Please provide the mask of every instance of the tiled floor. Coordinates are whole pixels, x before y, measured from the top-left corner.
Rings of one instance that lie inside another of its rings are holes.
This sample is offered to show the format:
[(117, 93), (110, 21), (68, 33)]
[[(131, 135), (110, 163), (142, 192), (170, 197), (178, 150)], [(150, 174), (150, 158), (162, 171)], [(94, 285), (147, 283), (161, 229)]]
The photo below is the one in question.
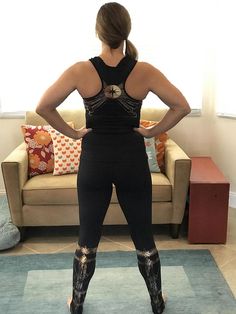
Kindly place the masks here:
[[(209, 249), (214, 257), (217, 264), (233, 292), (236, 298), (236, 209), (229, 208), (229, 220), (227, 242), (226, 244), (208, 245), (192, 245), (188, 244), (185, 226), (183, 227), (179, 239), (172, 239), (169, 235), (167, 226), (156, 226), (153, 228), (155, 240), (157, 248), (164, 250), (165, 249)], [(23, 243), (19, 243), (16, 247), (0, 252), (1, 255), (14, 255), (21, 254), (44, 253), (72, 252), (75, 250), (78, 237), (78, 227), (64, 227), (38, 228), (29, 228), (26, 239)], [(101, 240), (99, 244), (98, 251), (127, 250), (133, 250), (135, 249), (130, 237), (127, 226), (104, 226)], [(0, 215), (1, 213), (1, 206), (4, 206), (4, 202), (0, 199)]]

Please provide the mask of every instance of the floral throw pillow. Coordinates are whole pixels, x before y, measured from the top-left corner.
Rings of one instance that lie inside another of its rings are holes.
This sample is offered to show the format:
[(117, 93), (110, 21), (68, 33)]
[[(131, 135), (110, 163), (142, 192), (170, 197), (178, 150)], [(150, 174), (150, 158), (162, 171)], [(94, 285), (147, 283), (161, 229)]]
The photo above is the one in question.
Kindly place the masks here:
[[(165, 163), (164, 159), (165, 149), (165, 144), (168, 138), (168, 134), (164, 132), (164, 133), (149, 139), (145, 138), (146, 151), (148, 156), (149, 167), (151, 172), (165, 172)], [(159, 122), (147, 120), (140, 120), (140, 125), (141, 125), (146, 128), (156, 125)]]
[(77, 173), (78, 169), (81, 151), (81, 139), (73, 139), (64, 135), (56, 130), (52, 129), (48, 132), (50, 132), (52, 138), (54, 150), (54, 166), (53, 175), (61, 175), (71, 173)]
[[(50, 125), (36, 126), (23, 124), (25, 125), (21, 125), (21, 129), (23, 133), (25, 144), (26, 142), (26, 148), (28, 155), (28, 175), (30, 178), (37, 175), (53, 172), (54, 166), (54, 153), (53, 142), (49, 130), (53, 129)], [(73, 129), (74, 126), (74, 122), (67, 122)]]

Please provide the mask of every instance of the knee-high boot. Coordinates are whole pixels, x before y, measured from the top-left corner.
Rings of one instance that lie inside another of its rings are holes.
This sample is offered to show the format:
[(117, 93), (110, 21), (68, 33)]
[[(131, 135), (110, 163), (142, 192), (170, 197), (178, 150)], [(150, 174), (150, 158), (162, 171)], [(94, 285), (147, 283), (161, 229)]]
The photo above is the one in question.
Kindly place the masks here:
[(165, 305), (162, 294), (161, 281), (161, 268), (159, 256), (157, 249), (155, 247), (150, 250), (140, 251), (142, 250), (136, 250), (137, 254), (138, 264), (139, 270), (144, 279), (150, 296), (153, 313), (160, 314), (164, 312)]
[(87, 291), (90, 280), (94, 274), (96, 262), (96, 257), (97, 247), (94, 248), (82, 247), (79, 245), (75, 252), (73, 264), (73, 295), (72, 300), (70, 306), (70, 312), (73, 314), (81, 314), (83, 310), (83, 305)]

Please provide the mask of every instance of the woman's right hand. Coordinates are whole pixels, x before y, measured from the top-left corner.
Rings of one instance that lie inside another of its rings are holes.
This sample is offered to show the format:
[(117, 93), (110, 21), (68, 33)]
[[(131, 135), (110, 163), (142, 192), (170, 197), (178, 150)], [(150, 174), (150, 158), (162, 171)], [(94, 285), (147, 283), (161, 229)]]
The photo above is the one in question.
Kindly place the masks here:
[(78, 139), (82, 138), (88, 133), (92, 131), (92, 128), (86, 128), (84, 125), (82, 128), (75, 130), (77, 135), (76, 134), (76, 139)]

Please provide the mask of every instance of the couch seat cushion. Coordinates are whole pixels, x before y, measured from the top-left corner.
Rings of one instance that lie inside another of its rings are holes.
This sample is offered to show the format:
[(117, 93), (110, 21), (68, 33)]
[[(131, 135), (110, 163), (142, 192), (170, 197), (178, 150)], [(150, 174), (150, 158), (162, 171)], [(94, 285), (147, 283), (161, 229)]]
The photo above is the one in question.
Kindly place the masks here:
[[(29, 179), (26, 183), (23, 188), (23, 203), (29, 205), (42, 205), (65, 204), (78, 204), (77, 191), (76, 187), (77, 185), (77, 174), (67, 174), (59, 176), (55, 176), (51, 173), (48, 173), (36, 176)], [(171, 186), (169, 181), (165, 175), (161, 173), (151, 173), (153, 185), (152, 191), (153, 200), (154, 202), (163, 201), (171, 201)], [(116, 203), (118, 202), (114, 187), (112, 196), (111, 203)]]
[(172, 187), (170, 182), (166, 175), (162, 173), (151, 173), (152, 181), (152, 200), (153, 202), (164, 201), (171, 201), (172, 199)]
[(78, 204), (77, 198), (77, 194), (76, 185), (77, 174), (68, 174), (59, 176), (55, 176), (51, 173), (47, 173), (30, 178), (26, 183), (23, 188), (23, 200), (24, 204), (31, 205), (42, 205), (65, 204)]

